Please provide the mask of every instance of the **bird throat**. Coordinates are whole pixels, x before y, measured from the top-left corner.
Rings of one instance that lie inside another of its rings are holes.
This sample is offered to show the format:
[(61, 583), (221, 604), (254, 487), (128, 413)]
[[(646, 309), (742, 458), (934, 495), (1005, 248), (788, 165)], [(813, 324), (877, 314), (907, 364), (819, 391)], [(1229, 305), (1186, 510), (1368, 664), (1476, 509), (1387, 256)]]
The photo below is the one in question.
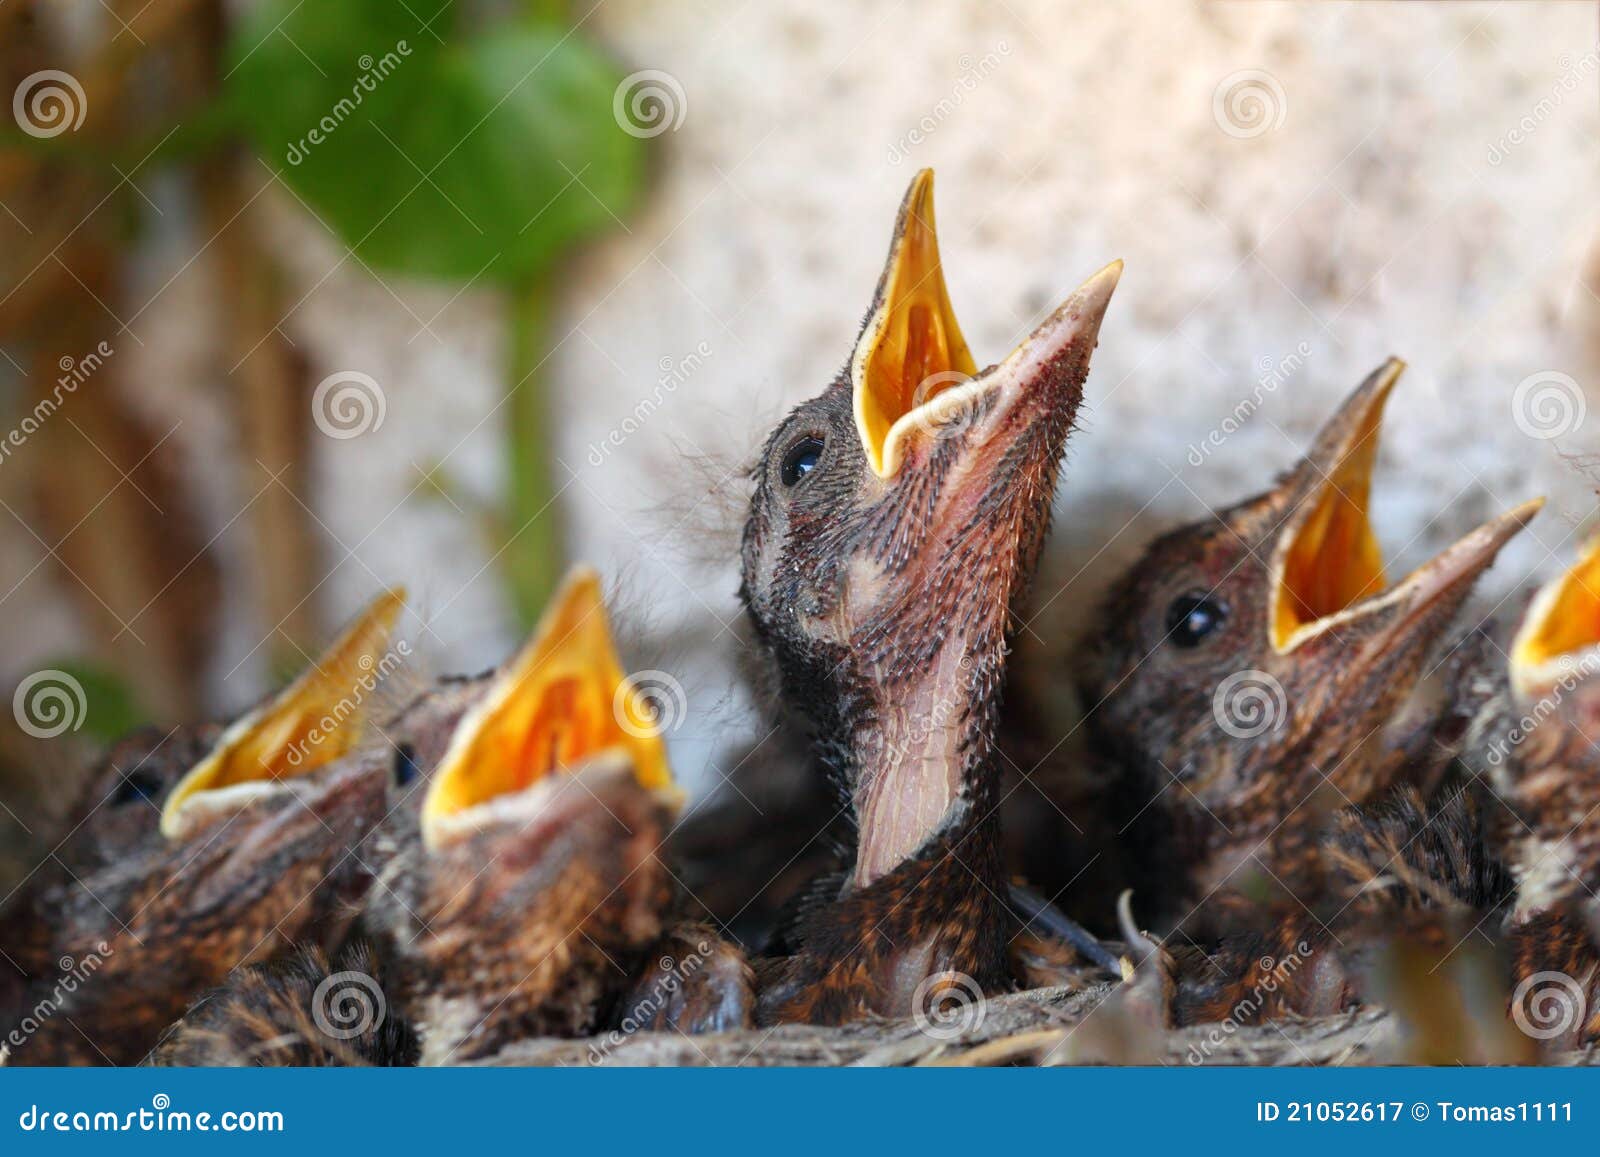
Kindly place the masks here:
[(868, 887), (911, 857), (954, 819), (953, 811), (961, 801), (970, 763), (987, 756), (987, 744), (973, 740), (984, 732), (975, 716), (968, 669), (961, 646), (945, 645), (934, 658), (928, 671), (888, 691), (889, 698), (856, 730), (851, 746), (856, 765), (853, 798), (859, 833), (854, 885)]

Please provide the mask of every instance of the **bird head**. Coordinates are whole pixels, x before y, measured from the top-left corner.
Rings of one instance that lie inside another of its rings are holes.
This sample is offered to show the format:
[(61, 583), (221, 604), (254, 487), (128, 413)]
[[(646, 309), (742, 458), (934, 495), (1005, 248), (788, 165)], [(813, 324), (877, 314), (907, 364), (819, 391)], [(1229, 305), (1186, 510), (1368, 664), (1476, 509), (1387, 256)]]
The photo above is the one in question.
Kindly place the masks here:
[(389, 640), (405, 602), (405, 591), (396, 589), (381, 593), (323, 654), (283, 691), (229, 725), (207, 756), (194, 765), (167, 795), (160, 814), (160, 832), (170, 839), (182, 839), (253, 802), (283, 792), (295, 781), (357, 752), (366, 736), (364, 726), (378, 700), (378, 687), (408, 649), (391, 650)]
[(1539, 509), (1539, 501), (1524, 504), (1474, 530), (1392, 586), (1386, 580), (1381, 550), (1369, 519), (1369, 499), (1384, 405), (1404, 366), (1392, 358), (1370, 375), (1321, 429), (1305, 458), (1269, 491), (1157, 539), (1113, 589), (1099, 616), (1083, 686), (1095, 733), (1161, 793), (1162, 807), (1190, 815), (1204, 829), (1274, 826), (1327, 779), (1348, 802), (1360, 802), (1382, 787), (1393, 762), (1371, 757), (1384, 750), (1386, 723), (1414, 689), (1476, 579)]
[(1533, 908), (1568, 896), (1590, 897), (1600, 863), (1600, 669), (1600, 539), (1591, 539), (1570, 568), (1538, 590), (1525, 612), (1508, 654), (1511, 707), (1497, 730), (1484, 741), (1491, 780), (1502, 799), (1509, 801), (1520, 821), (1508, 825), (1516, 850), (1513, 857), (1522, 880), (1521, 902)]
[[(965, 786), (947, 772), (984, 756), (1002, 674), (1009, 614), (1029, 582), (1048, 523), (1056, 478), (1100, 325), (1122, 266), (1113, 262), (1077, 289), (999, 364), (979, 370), (959, 329), (946, 288), (934, 224), (931, 171), (915, 177), (901, 207), (878, 289), (848, 365), (818, 396), (796, 408), (770, 436), (754, 470), (754, 497), (744, 533), (742, 596), (758, 636), (776, 663), (784, 696), (806, 715), (821, 742), (852, 750), (832, 759), (854, 791), (869, 877), (917, 847)], [(867, 838), (876, 801), (895, 797), (905, 824), (876, 843)], [(905, 774), (876, 773), (893, 760)]]
[[(619, 963), (659, 935), (671, 881), (657, 854), (682, 800), (645, 697), (624, 674), (610, 635), (597, 574), (581, 567), (567, 577), (526, 646), (496, 674), (477, 703), (463, 715), (430, 781), (420, 814), (420, 840), (393, 866), (395, 903), (379, 903), (377, 920), (403, 948), (415, 986), (445, 1002), (468, 995), (475, 1014), (495, 1021), (552, 1011), (544, 1004), (559, 988), (571, 995), (612, 978), (623, 983)], [(484, 1047), (494, 1025), (474, 1021), (432, 1033), (430, 1049), (449, 1039), (458, 1061)], [(579, 1028), (592, 1002), (576, 998), (571, 1021), (536, 1024), (536, 1030), (555, 1033)]]

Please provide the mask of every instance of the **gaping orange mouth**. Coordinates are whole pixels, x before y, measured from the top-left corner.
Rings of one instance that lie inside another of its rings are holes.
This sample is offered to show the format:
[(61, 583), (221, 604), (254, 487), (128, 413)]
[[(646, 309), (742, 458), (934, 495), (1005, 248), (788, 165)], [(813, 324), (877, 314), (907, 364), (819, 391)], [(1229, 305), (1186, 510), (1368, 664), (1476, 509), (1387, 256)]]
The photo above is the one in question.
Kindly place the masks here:
[(433, 776), (422, 810), (423, 832), (430, 846), (436, 846), (456, 832), (469, 830), (499, 801), (530, 791), (560, 773), (574, 771), (603, 753), (616, 752), (624, 757), (642, 788), (677, 795), (664, 745), (625, 676), (609, 630), (598, 575), (590, 568), (576, 568), (567, 578), (542, 617), (533, 638), (496, 678), (485, 698), (460, 721), (446, 753)]
[(229, 798), (243, 799), (282, 780), (307, 774), (349, 754), (361, 739), (376, 685), (391, 665), (384, 653), (405, 601), (405, 590), (397, 588), (381, 594), (301, 676), (268, 703), (231, 724), (211, 752), (177, 783), (163, 808), (159, 830), (170, 839), (186, 831), (184, 816), (191, 808)]
[(888, 258), (869, 318), (855, 349), (850, 365), (855, 419), (869, 465), (880, 479), (897, 475), (914, 431), (931, 429), (974, 398), (1009, 381), (1086, 332), (1091, 342), (1121, 271), (1121, 262), (1113, 262), (1094, 276), (1000, 366), (980, 374), (958, 324), (944, 278), (934, 219), (932, 170), (923, 170), (914, 178), (901, 206)]
[(1273, 648), (1284, 654), (1349, 607), (1385, 591), (1385, 571), (1382, 554), (1369, 518), (1372, 473), (1375, 465), (1384, 404), (1404, 369), (1403, 363), (1393, 358), (1380, 369), (1371, 387), (1364, 387), (1338, 427), (1338, 439), (1324, 475), (1294, 514), (1274, 556), (1271, 626)]
[(917, 173), (902, 203), (886, 267), (872, 313), (852, 360), (856, 419), (871, 466), (881, 478), (893, 474), (899, 463), (889, 460), (890, 435), (897, 422), (934, 397), (972, 376), (977, 368), (956, 320), (943, 274), (934, 219), (932, 169)]
[(1510, 668), (1513, 686), (1522, 695), (1537, 696), (1579, 669), (1579, 662), (1588, 659), (1594, 670), (1600, 670), (1600, 536), (1587, 543), (1576, 562), (1561, 576), (1544, 586), (1530, 603), (1510, 650)]
[(1310, 475), (1308, 488), (1286, 519), (1270, 562), (1269, 633), (1274, 651), (1285, 655), (1326, 632), (1404, 602), (1408, 608), (1401, 620), (1425, 610), (1452, 591), (1458, 592), (1493, 561), (1501, 547), (1527, 524), (1542, 506), (1542, 499), (1525, 503), (1469, 533), (1393, 586), (1386, 586), (1383, 556), (1369, 518), (1372, 479), (1384, 406), (1405, 365), (1392, 357), (1366, 380), (1324, 428), (1300, 469)]

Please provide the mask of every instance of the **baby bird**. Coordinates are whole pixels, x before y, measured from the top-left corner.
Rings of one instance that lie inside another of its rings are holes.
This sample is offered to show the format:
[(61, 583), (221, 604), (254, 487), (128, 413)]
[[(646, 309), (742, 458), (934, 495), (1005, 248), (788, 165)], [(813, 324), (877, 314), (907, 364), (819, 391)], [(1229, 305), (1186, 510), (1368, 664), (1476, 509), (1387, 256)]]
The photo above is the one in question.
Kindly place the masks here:
[(1580, 1047), (1600, 1039), (1600, 810), (1600, 564), (1600, 540), (1591, 540), (1573, 566), (1538, 592), (1525, 614), (1509, 653), (1509, 702), (1483, 748), (1491, 786), (1512, 809), (1503, 826), (1503, 843), (1517, 881), (1515, 913), (1508, 932), (1514, 960), (1513, 1014), (1525, 1029), (1552, 1049)]
[[(398, 850), (365, 899), (354, 943), (333, 962), (309, 952), (286, 965), (245, 970), (197, 1006), (162, 1044), (163, 1063), (455, 1064), (484, 1059), (525, 1038), (586, 1035), (607, 1024), (700, 1031), (747, 1026), (752, 999), (750, 970), (710, 930), (685, 924), (676, 917), (676, 881), (659, 853), (681, 802), (656, 725), (620, 664), (609, 632), (597, 574), (582, 567), (568, 576), (528, 645), (486, 684), (458, 724), (432, 775), (419, 815), (406, 817), (396, 835)], [(354, 1025), (340, 1025), (340, 991), (363, 1016)], [(656, 976), (649, 966), (670, 955), (674, 976)]]
[(1312, 903), (1324, 891), (1324, 861), (1316, 850), (1334, 810), (1377, 799), (1407, 775), (1422, 728), (1405, 708), (1477, 578), (1542, 505), (1531, 501), (1473, 531), (1391, 587), (1367, 511), (1383, 407), (1404, 366), (1392, 358), (1369, 376), (1321, 430), (1304, 460), (1267, 492), (1159, 538), (1110, 592), (1081, 679), (1093, 745), (1121, 774), (1126, 837), (1138, 866), (1136, 893), (1163, 926), (1203, 930), (1215, 914), (1261, 919), (1260, 902)]
[(526, 1036), (576, 1036), (593, 1030), (662, 932), (673, 895), (673, 879), (657, 853), (681, 803), (660, 738), (628, 685), (609, 634), (597, 574), (582, 568), (568, 578), (528, 646), (498, 676), (485, 697), (464, 717), (435, 774), (422, 809), (419, 832), (373, 891), (366, 922), (391, 965), (393, 998), (419, 1030), (423, 1063), (456, 1063), (482, 1058)]
[(178, 733), (157, 744), (138, 739), (118, 745), (81, 820), (38, 883), (18, 893), (6, 910), (7, 954), (27, 983), (19, 1006), (10, 1011), (4, 1039), (16, 1063), (136, 1063), (197, 994), (220, 982), (235, 965), (269, 957), (287, 943), (337, 940), (372, 869), (362, 856), (363, 842), (391, 808), (391, 758), (349, 762), (383, 670), (383, 655), (403, 597), (393, 591), (380, 599), (296, 683), (216, 736), (210, 751), (189, 767), (189, 759), (214, 729)]
[(869, 1014), (907, 1015), (938, 986), (957, 982), (990, 991), (1008, 988), (1006, 892), (998, 844), (996, 732), (1011, 613), (1028, 586), (1046, 530), (1058, 471), (1101, 322), (1122, 268), (1115, 262), (1089, 279), (1000, 364), (979, 372), (955, 319), (941, 268), (933, 215), (931, 172), (923, 171), (906, 194), (871, 310), (847, 366), (821, 394), (794, 410), (771, 435), (756, 468), (754, 497), (744, 533), (742, 597), (760, 644), (775, 665), (781, 695), (806, 719), (816, 759), (836, 776), (855, 818), (855, 854), (847, 878), (818, 885), (783, 939), (789, 955), (762, 964), (761, 1020), (838, 1023)]
[(214, 746), (222, 728), (212, 724), (176, 727), (164, 733), (157, 728), (142, 728), (115, 742), (66, 813), (74, 820), (47, 858), (0, 900), (0, 1027), (19, 1017), (28, 986), (45, 976), (32, 974), (42, 966), (54, 970), (51, 941), (58, 933), (50, 914), (51, 898), (76, 879), (91, 878), (115, 865), (145, 858), (164, 845), (158, 829), (159, 814), (172, 787)]

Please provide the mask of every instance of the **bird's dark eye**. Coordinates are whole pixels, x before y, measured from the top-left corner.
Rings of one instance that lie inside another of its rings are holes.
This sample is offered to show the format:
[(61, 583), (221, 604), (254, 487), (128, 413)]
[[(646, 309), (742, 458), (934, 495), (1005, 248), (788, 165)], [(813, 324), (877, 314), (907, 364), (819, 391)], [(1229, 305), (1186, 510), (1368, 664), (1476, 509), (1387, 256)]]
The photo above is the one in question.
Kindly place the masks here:
[(162, 785), (160, 780), (153, 772), (136, 770), (125, 776), (112, 794), (110, 802), (113, 806), (121, 806), (139, 801), (153, 802), (161, 792)]
[(414, 749), (410, 744), (400, 744), (395, 753), (393, 768), (393, 777), (397, 786), (406, 787), (415, 780), (419, 772)]
[(824, 448), (824, 442), (819, 438), (807, 436), (795, 444), (786, 453), (781, 466), (781, 477), (785, 486), (793, 486), (817, 467)]
[(1167, 638), (1179, 647), (1193, 648), (1222, 627), (1227, 619), (1228, 611), (1225, 605), (1204, 592), (1191, 592), (1178, 597), (1169, 606), (1166, 617)]

